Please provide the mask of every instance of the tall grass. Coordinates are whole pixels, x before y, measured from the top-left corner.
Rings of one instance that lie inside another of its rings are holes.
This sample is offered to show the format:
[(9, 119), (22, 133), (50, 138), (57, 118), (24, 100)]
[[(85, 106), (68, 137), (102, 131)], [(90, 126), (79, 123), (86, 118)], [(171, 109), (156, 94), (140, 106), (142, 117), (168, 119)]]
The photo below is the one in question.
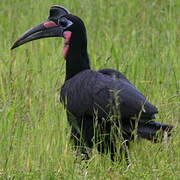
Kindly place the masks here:
[[(133, 0), (105, 0), (73, 0), (0, 0), (0, 23), (0, 178), (5, 179), (149, 179), (180, 179), (180, 144), (178, 123), (180, 119), (180, 59), (179, 29), (180, 21), (178, 0)], [(72, 13), (81, 17), (86, 24), (88, 36), (88, 47), (92, 68), (97, 69), (109, 67), (116, 69), (124, 73), (152, 103), (158, 107), (159, 113), (157, 117), (157, 121), (173, 124), (175, 128), (171, 141), (155, 144), (145, 141), (132, 143), (130, 153), (132, 164), (128, 170), (124, 161), (112, 163), (107, 155), (100, 156), (94, 148), (91, 158), (88, 162), (78, 162), (69, 140), (69, 127), (67, 123), (65, 111), (59, 101), (59, 88), (63, 84), (65, 71), (65, 64), (61, 53), (63, 45), (62, 40), (57, 38), (46, 39), (32, 42), (13, 51), (9, 51), (13, 42), (29, 28), (47, 19), (49, 8), (54, 4), (60, 4), (69, 9)]]

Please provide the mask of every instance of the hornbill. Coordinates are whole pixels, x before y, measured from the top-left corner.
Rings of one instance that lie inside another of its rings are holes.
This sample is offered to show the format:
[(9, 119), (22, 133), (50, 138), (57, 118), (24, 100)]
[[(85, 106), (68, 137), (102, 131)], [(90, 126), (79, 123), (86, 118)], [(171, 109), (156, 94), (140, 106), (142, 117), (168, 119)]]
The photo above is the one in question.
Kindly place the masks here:
[[(12, 47), (12, 49), (33, 40), (50, 37), (63, 37), (65, 41), (63, 50), (63, 54), (66, 61), (66, 72), (65, 81), (60, 92), (60, 99), (66, 108), (68, 121), (71, 127), (71, 136), (74, 141), (76, 146), (81, 146), (80, 150), (85, 154), (87, 149), (91, 149), (95, 145), (100, 153), (109, 152), (112, 160), (114, 160), (117, 154), (124, 151), (126, 156), (129, 143), (135, 136), (153, 141), (154, 142), (161, 141), (165, 135), (170, 136), (173, 126), (171, 125), (159, 123), (154, 121), (155, 115), (158, 111), (156, 107), (150, 103), (124, 75), (117, 71), (112, 69), (104, 69), (97, 71), (91, 70), (87, 50), (87, 39), (85, 26), (82, 20), (77, 16), (70, 14), (70, 12), (62, 6), (55, 5), (50, 8), (50, 14), (47, 21), (32, 28), (26, 32), (16, 41)], [(161, 138), (156, 137), (160, 132)]]

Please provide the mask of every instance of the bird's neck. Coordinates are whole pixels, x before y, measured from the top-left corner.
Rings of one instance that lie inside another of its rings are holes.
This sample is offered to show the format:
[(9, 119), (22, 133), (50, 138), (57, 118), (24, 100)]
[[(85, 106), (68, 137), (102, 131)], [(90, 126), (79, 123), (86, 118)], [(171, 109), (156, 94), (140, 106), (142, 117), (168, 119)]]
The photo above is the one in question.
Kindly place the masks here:
[[(87, 39), (85, 38), (82, 40), (77, 39), (76, 35), (75, 37), (72, 36), (69, 45), (68, 49), (65, 44), (64, 48), (67, 48), (67, 49), (64, 49), (64, 51), (68, 51), (65, 54), (64, 58), (66, 59), (66, 76), (65, 80), (67, 80), (71, 78), (78, 73), (84, 70), (89, 69), (90, 69), (89, 59), (87, 49)], [(65, 43), (66, 43), (66, 39), (65, 38)]]
[(89, 60), (88, 55), (86, 54), (82, 55), (82, 54), (80, 55), (75, 55), (71, 57), (66, 60), (66, 80), (70, 79), (71, 78), (78, 73), (84, 70), (89, 69), (90, 69)]

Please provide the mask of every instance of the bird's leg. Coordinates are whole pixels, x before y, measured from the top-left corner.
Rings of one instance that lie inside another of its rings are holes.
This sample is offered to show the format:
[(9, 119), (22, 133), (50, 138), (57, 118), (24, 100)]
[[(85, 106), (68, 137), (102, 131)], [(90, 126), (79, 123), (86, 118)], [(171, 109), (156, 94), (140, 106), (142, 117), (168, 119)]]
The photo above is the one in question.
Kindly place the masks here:
[(87, 148), (86, 148), (81, 136), (76, 130), (73, 126), (71, 129), (71, 135), (70, 139), (73, 141), (75, 150), (76, 152), (77, 157), (81, 157), (81, 160), (87, 160), (89, 159), (89, 155), (87, 154), (89, 154)]
[(84, 145), (84, 144), (81, 131), (79, 125), (80, 120), (75, 117), (72, 113), (67, 111), (67, 119), (69, 124), (71, 128), (71, 132), (70, 139), (74, 144), (74, 148), (76, 152), (77, 157), (78, 156), (82, 156), (82, 159), (89, 159), (88, 154)]
[(93, 146), (93, 142), (92, 140), (94, 135), (94, 131), (93, 120), (91, 117), (87, 117), (87, 116), (79, 118), (78, 119), (73, 116), (69, 113), (68, 114), (68, 120), (71, 120), (70, 124), (71, 126), (71, 138), (74, 142), (76, 150), (77, 155), (80, 156), (78, 155), (82, 156), (82, 160), (86, 160), (89, 159), (89, 153), (90, 153)]

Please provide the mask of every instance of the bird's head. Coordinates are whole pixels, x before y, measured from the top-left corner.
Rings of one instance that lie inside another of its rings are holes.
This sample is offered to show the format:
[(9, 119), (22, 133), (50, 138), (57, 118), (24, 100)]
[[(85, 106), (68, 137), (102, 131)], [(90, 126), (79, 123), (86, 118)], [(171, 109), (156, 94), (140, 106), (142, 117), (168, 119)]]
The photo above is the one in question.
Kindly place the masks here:
[(83, 46), (85, 42), (86, 44), (86, 32), (84, 24), (82, 20), (76, 16), (72, 15), (68, 10), (61, 6), (55, 5), (50, 8), (50, 14), (47, 21), (44, 22), (30, 29), (23, 34), (13, 45), (11, 49), (13, 49), (26, 43), (35, 40), (43, 38), (52, 37), (64, 37), (65, 39), (64, 54), (65, 58), (67, 56), (67, 52), (71, 43), (72, 39), (77, 40), (78, 38), (78, 41), (74, 41), (74, 42), (78, 42), (77, 46), (81, 46), (81, 43)]

